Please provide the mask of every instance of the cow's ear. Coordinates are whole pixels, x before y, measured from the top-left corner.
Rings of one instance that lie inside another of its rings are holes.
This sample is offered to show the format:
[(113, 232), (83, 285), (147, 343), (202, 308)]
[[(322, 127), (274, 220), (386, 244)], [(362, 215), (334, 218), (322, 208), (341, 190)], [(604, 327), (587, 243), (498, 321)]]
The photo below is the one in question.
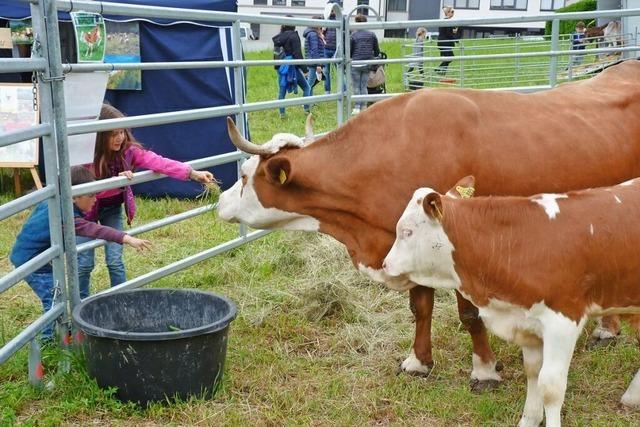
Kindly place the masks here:
[(447, 196), (458, 198), (471, 198), (475, 191), (475, 180), (474, 176), (470, 175), (465, 177), (460, 180), (447, 192)]
[(428, 217), (437, 221), (441, 221), (443, 217), (443, 213), (441, 195), (436, 192), (432, 192), (425, 197), (422, 202), (423, 208)]
[(286, 157), (275, 157), (267, 160), (266, 169), (267, 175), (270, 181), (275, 184), (284, 185), (288, 184), (291, 180), (291, 165), (289, 161)]

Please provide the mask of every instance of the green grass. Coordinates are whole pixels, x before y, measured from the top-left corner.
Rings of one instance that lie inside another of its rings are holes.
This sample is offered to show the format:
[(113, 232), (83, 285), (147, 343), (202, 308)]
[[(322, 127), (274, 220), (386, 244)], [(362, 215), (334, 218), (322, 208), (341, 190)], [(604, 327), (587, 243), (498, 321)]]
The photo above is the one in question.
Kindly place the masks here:
[[(492, 337), (492, 346), (505, 366), (503, 387), (492, 393), (474, 396), (467, 387), (471, 366), (471, 342), (459, 323), (453, 294), (438, 291), (433, 326), (435, 369), (428, 379), (396, 374), (397, 366), (408, 353), (413, 340), (413, 323), (406, 294), (398, 294), (369, 281), (354, 270), (342, 245), (320, 234), (279, 232), (156, 282), (152, 286), (205, 289), (229, 296), (238, 305), (238, 318), (231, 324), (225, 375), (221, 389), (212, 401), (196, 400), (141, 408), (115, 400), (111, 392), (99, 389), (76, 359), (69, 375), (55, 370), (61, 355), (56, 349), (45, 350), (46, 381), (54, 381), (53, 390), (32, 388), (27, 381), (25, 349), (0, 367), (0, 425), (222, 425), (235, 426), (254, 425), (319, 426), (352, 425), (499, 426), (516, 424), (522, 411), (526, 387), (519, 350), (514, 346)], [(617, 402), (638, 368), (638, 348), (630, 333), (624, 333), (616, 348), (585, 351), (584, 338), (579, 342), (573, 362), (563, 414), (567, 426), (628, 426), (640, 424), (640, 414), (620, 409)], [(130, 277), (139, 275), (237, 236), (237, 227), (218, 221), (213, 212), (144, 235), (154, 243), (154, 250), (142, 255), (125, 248), (125, 259)], [(0, 344), (6, 342), (41, 313), (38, 300), (23, 282), (0, 296)], [(287, 121), (281, 122), (276, 110), (251, 114), (251, 128), (255, 141), (264, 141), (276, 131), (303, 132), (304, 116), (301, 107), (289, 108)], [(140, 199), (136, 226), (198, 206), (202, 202), (169, 199), (151, 200)], [(274, 99), (276, 91), (273, 68), (249, 71), (250, 101)], [(0, 237), (0, 275), (11, 270), (7, 257), (15, 236), (26, 216), (25, 212), (2, 222)], [(335, 103), (316, 106), (317, 130), (331, 130), (335, 121)], [(102, 253), (99, 249), (92, 290), (104, 289), (109, 284)], [(389, 66), (389, 91), (400, 91), (400, 66)], [(11, 201), (11, 180), (7, 178), (0, 202)], [(400, 55), (400, 44), (383, 44), (390, 57)], [(247, 56), (269, 58), (270, 51)]]

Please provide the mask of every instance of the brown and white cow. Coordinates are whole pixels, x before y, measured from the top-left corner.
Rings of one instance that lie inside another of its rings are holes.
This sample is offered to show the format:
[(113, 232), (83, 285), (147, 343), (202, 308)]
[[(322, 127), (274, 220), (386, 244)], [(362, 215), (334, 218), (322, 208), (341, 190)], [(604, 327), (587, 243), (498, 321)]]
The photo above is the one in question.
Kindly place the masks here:
[[(382, 271), (382, 261), (394, 241), (396, 223), (416, 187), (427, 186), (444, 192), (462, 176), (473, 174), (479, 179), (478, 195), (525, 195), (611, 185), (640, 175), (640, 61), (630, 61), (607, 69), (593, 79), (564, 85), (549, 91), (531, 94), (472, 90), (420, 90), (377, 103), (339, 128), (309, 144), (293, 134), (278, 134), (262, 146), (245, 141), (229, 119), (229, 134), (238, 148), (254, 155), (242, 165), (240, 180), (220, 196), (218, 214), (223, 220), (241, 222), (257, 228), (319, 231), (330, 235), (345, 244), (355, 266), (375, 279), (397, 290), (410, 289), (410, 304), (416, 318), (415, 340), (411, 354), (402, 364), (402, 369), (414, 373), (428, 373), (433, 365), (430, 336), (434, 289), (391, 278)], [(474, 306), (457, 294), (460, 318), (473, 339), (472, 378), (480, 388), (501, 379), (495, 369), (495, 358), (488, 344), (485, 329)]]
[[(404, 278), (425, 286), (455, 289), (476, 305), (486, 326), (497, 335), (521, 346), (527, 379), (527, 396), (520, 426), (538, 426), (546, 413), (546, 426), (559, 426), (569, 367), (576, 341), (588, 317), (614, 313), (640, 313), (640, 258), (637, 253), (640, 246), (640, 178), (612, 187), (556, 194), (542, 194), (530, 197), (486, 197), (466, 199), (441, 195), (429, 187), (416, 190), (397, 225), (395, 242), (383, 264), (386, 273), (399, 279)], [(640, 406), (640, 370), (620, 401), (627, 406)], [(458, 186), (467, 187), (469, 182)]]

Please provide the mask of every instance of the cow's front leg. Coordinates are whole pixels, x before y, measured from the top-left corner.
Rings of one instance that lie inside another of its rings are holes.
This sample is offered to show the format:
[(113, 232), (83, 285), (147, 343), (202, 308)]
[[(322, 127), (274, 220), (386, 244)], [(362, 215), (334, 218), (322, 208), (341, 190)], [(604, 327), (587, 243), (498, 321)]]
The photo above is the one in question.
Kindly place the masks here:
[(526, 346), (522, 348), (524, 367), (527, 378), (527, 391), (525, 405), (523, 415), (519, 422), (518, 427), (538, 427), (543, 420), (544, 410), (543, 399), (538, 386), (539, 373), (542, 365), (543, 351), (541, 343), (537, 346)]
[(541, 316), (543, 344), (543, 361), (538, 380), (538, 387), (543, 399), (547, 427), (561, 427), (561, 410), (564, 400), (567, 384), (568, 371), (577, 339), (587, 319), (583, 319), (577, 323), (559, 313), (549, 310)]
[(588, 346), (589, 348), (604, 347), (615, 344), (617, 337), (620, 333), (621, 328), (620, 323), (620, 317), (616, 315), (611, 315), (598, 318), (598, 324), (592, 333), (589, 340)]
[(497, 364), (493, 353), (489, 345), (486, 329), (478, 313), (478, 309), (470, 302), (463, 297), (456, 290), (456, 295), (458, 306), (459, 317), (466, 330), (470, 333), (473, 346), (473, 354), (472, 359), (473, 365), (473, 369), (471, 373), (471, 389), (475, 392), (482, 392), (496, 388), (502, 380), (496, 368)]
[(434, 300), (434, 289), (421, 286), (416, 286), (410, 289), (410, 306), (411, 310), (414, 315), (416, 324), (414, 345), (411, 354), (401, 363), (401, 370), (413, 375), (424, 376), (428, 376), (433, 367), (432, 351), (431, 346), (431, 323)]

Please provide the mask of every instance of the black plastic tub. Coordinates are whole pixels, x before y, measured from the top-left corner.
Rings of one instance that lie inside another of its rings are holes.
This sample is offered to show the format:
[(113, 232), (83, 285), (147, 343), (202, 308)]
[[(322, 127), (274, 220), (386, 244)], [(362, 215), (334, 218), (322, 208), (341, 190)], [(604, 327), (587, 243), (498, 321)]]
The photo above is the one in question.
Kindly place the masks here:
[(101, 387), (117, 387), (116, 397), (124, 401), (133, 401), (142, 404), (176, 398), (185, 399), (191, 396), (209, 398), (213, 396), (223, 374), (229, 324), (236, 316), (236, 306), (225, 297), (206, 292), (182, 289), (159, 289), (153, 288), (120, 292), (93, 297), (84, 301), (73, 310), (73, 319), (84, 335), (83, 347), (88, 371)]

